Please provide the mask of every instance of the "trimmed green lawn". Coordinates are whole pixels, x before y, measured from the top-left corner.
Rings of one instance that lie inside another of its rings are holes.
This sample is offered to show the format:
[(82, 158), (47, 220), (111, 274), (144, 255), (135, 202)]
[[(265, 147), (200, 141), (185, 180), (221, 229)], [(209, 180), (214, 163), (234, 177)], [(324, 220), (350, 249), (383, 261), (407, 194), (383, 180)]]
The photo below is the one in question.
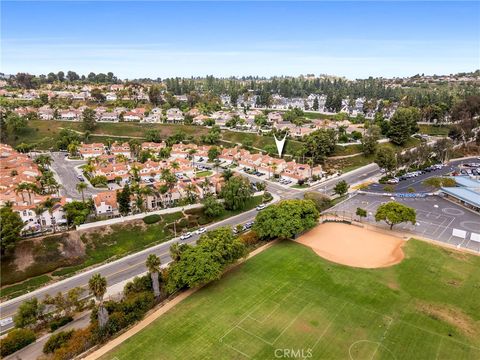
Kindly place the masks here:
[(449, 132), (450, 128), (448, 125), (431, 125), (421, 124), (423, 125), (418, 125), (420, 130), (418, 131), (422, 134), (425, 134), (435, 136), (447, 136)]
[(7, 297), (16, 297), (22, 295), (48, 283), (52, 278), (47, 275), (40, 275), (42, 276), (35, 277), (18, 284), (2, 289), (0, 289), (0, 298)]
[(307, 247), (287, 241), (275, 245), (228, 273), (220, 280), (200, 290), (106, 355), (101, 359), (245, 359), (274, 359), (280, 348), (310, 351), (312, 359), (452, 359), (459, 360), (480, 358), (480, 315), (478, 301), (480, 297), (480, 257), (447, 250), (418, 240), (409, 240), (404, 248), (406, 257), (402, 263), (392, 267), (380, 269), (358, 269), (331, 263), (319, 257)]
[(206, 171), (202, 171), (195, 173), (195, 177), (197, 177), (197, 178), (209, 176), (213, 174), (213, 172), (208, 170), (204, 170)]

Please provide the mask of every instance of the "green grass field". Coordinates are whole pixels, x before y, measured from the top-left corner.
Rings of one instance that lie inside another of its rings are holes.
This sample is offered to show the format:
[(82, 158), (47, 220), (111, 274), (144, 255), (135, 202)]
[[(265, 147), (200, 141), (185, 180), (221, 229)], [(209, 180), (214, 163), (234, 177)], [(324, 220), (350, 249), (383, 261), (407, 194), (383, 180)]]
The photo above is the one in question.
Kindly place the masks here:
[(225, 275), (223, 279), (207, 286), (188, 298), (101, 359), (273, 359), (285, 349), (312, 353), (311, 359), (453, 359), (480, 359), (480, 258), (448, 250), (412, 239), (405, 246), (406, 258), (399, 265), (388, 268), (369, 270), (337, 265), (322, 259), (306, 247), (290, 242), (280, 243), (263, 252)]

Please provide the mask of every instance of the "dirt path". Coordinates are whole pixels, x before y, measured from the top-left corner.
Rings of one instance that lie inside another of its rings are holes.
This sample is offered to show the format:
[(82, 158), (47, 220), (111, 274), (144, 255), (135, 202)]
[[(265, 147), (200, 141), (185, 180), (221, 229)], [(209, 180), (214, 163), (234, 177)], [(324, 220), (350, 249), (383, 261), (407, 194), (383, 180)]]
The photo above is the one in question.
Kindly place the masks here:
[(405, 241), (396, 237), (380, 232), (370, 230), (357, 226), (339, 223), (326, 223), (316, 227), (307, 233), (298, 238), (297, 242), (310, 247), (320, 256), (330, 261), (354, 267), (365, 268), (375, 268), (391, 266), (402, 261), (404, 257), (402, 247)]

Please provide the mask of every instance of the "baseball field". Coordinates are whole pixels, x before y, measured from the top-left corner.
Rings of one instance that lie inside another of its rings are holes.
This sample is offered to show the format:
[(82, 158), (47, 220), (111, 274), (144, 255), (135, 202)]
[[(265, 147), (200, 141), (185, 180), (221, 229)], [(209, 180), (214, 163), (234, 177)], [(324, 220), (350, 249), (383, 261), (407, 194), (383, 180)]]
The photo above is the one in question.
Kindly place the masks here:
[(272, 359), (281, 358), (346, 359), (354, 360), (367, 359), (480, 359), (480, 257), (450, 250), (416, 240), (409, 240), (402, 248), (405, 258), (396, 265), (375, 269), (360, 269), (330, 262), (320, 257), (309, 247), (287, 240), (273, 246), (228, 273), (220, 280), (195, 293), (103, 357), (105, 359)]

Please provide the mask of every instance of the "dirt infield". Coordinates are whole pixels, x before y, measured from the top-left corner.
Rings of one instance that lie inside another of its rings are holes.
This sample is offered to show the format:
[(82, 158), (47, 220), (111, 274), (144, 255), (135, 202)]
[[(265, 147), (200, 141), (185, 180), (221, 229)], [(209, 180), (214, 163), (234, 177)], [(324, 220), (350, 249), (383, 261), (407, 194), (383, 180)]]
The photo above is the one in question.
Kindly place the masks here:
[(333, 262), (360, 268), (377, 268), (390, 266), (401, 262), (404, 257), (402, 247), (405, 241), (393, 236), (359, 227), (351, 225), (339, 223), (326, 223), (320, 225), (298, 238), (296, 241), (310, 247), (320, 256)]

